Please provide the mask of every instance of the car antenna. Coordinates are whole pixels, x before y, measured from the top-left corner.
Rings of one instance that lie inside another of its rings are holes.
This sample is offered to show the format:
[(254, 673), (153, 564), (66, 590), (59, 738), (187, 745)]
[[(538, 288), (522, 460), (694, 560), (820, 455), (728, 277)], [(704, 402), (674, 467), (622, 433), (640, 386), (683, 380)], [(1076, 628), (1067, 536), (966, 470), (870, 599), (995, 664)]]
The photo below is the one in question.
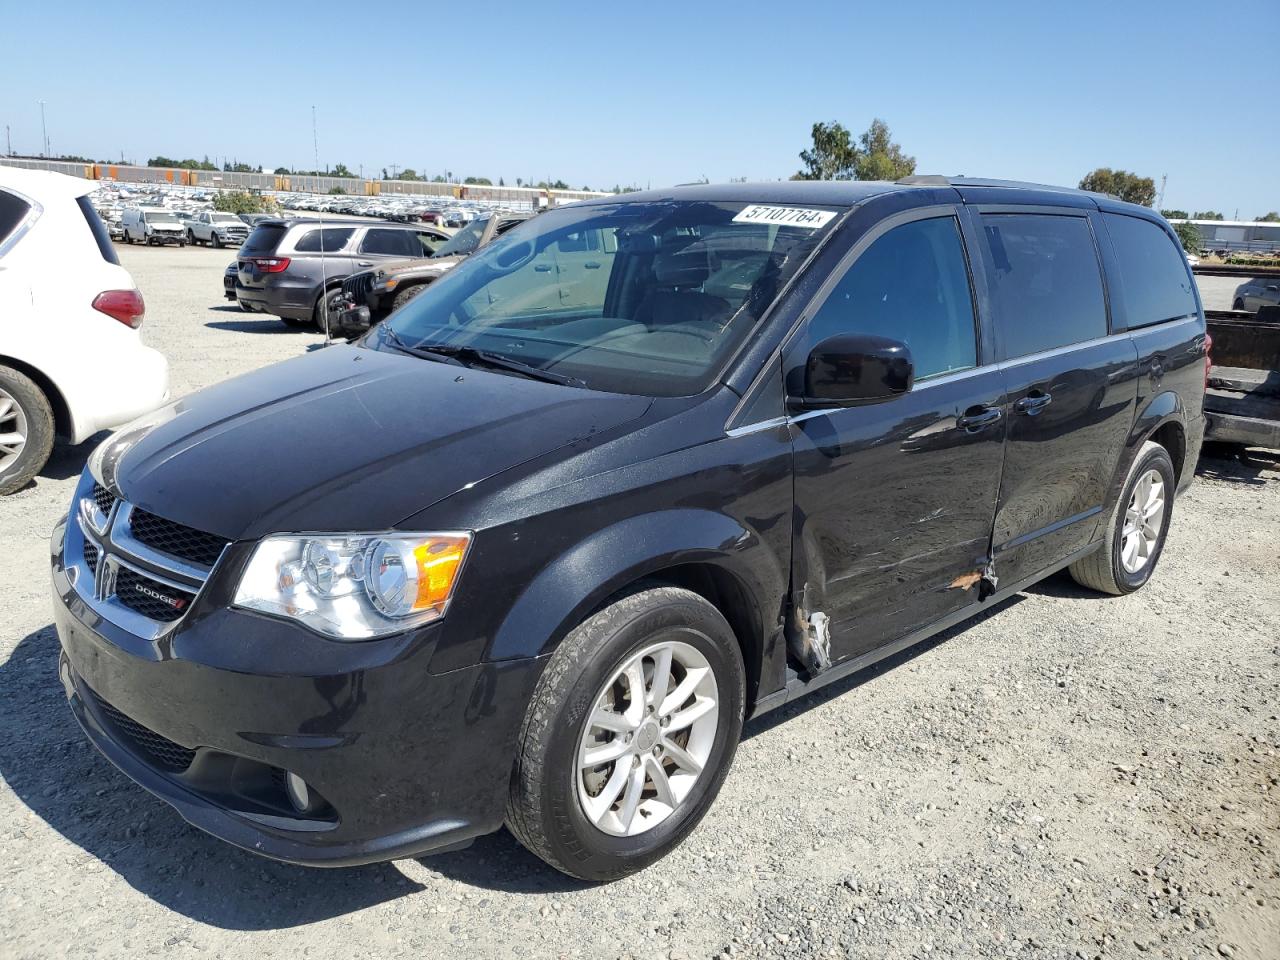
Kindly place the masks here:
[[(321, 286), (320, 301), (326, 347), (331, 345), (330, 323), (327, 298), (328, 294), (327, 286), (326, 253), (323, 218), (323, 203), (317, 209), (320, 226), (320, 264), (322, 281)], [(311, 108), (312, 115), (314, 168), (317, 176), (320, 168), (319, 161), (318, 140), (315, 104)]]

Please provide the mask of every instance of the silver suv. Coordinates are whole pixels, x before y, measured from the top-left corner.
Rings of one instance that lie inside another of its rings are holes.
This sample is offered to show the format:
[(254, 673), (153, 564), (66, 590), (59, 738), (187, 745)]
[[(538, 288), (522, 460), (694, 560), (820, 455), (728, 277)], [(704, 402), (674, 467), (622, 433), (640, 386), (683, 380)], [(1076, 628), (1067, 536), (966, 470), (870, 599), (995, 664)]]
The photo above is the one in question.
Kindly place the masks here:
[(349, 274), (388, 261), (429, 256), (449, 239), (447, 232), (428, 224), (402, 224), (379, 221), (305, 218), (261, 220), (238, 251), (235, 296), (243, 309), (276, 315), (288, 326), (327, 325), (325, 294), (335, 293)]

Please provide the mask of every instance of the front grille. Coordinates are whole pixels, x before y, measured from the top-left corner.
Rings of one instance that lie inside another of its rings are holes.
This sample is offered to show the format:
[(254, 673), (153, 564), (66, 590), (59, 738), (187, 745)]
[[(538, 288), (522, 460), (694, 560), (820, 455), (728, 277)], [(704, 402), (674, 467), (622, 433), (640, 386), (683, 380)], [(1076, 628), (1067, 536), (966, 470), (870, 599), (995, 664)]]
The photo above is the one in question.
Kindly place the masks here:
[(369, 305), (369, 300), (374, 284), (374, 274), (370, 272), (356, 273), (345, 280), (342, 287), (343, 294), (350, 301), (358, 305)]
[(224, 539), (134, 508), (130, 520), (130, 530), (134, 538), (153, 549), (201, 566), (212, 566), (217, 560), (227, 543)]
[(194, 598), (193, 594), (156, 581), (125, 566), (120, 566), (115, 579), (115, 594), (120, 603), (142, 615), (156, 621), (169, 622), (179, 619), (190, 605)]
[(83, 551), (86, 564), (91, 572), (96, 578), (99, 559), (99, 550), (97, 546), (86, 538), (84, 542), (84, 546)]
[(171, 772), (180, 773), (186, 771), (194, 760), (195, 751), (185, 748), (142, 725), (117, 709), (90, 690), (95, 702), (113, 726), (158, 767)]
[(105, 516), (110, 514), (111, 508), (115, 505), (116, 498), (111, 492), (101, 485), (95, 482), (91, 491), (91, 497), (98, 508)]

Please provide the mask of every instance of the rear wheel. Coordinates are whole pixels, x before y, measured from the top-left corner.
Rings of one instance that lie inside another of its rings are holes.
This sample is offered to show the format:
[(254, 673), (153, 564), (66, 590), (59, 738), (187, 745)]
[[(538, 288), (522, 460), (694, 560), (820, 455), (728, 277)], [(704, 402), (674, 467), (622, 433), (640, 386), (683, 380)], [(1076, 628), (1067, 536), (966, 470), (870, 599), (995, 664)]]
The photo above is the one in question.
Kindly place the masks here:
[(50, 403), (38, 386), (26, 375), (10, 367), (0, 366), (0, 495), (10, 494), (24, 487), (47, 462), (52, 448), (54, 433), (54, 419)]
[(675, 848), (694, 828), (713, 803), (735, 753), (743, 719), (745, 676), (737, 639), (719, 611), (696, 593), (669, 586), (652, 586), (620, 597), (583, 622), (562, 642), (539, 680), (521, 731), (507, 809), (507, 826), (525, 847), (562, 872), (587, 881), (612, 881), (644, 868)]
[(1233, 303), (1232, 310), (1237, 311), (1243, 311), (1246, 309), (1243, 300), (1238, 297)]
[(1117, 500), (1113, 505), (1102, 547), (1069, 568), (1073, 578), (1082, 585), (1108, 594), (1123, 595), (1139, 590), (1150, 578), (1163, 550), (1171, 517), (1176, 480), (1173, 464), (1165, 448), (1149, 440), (1141, 448)]

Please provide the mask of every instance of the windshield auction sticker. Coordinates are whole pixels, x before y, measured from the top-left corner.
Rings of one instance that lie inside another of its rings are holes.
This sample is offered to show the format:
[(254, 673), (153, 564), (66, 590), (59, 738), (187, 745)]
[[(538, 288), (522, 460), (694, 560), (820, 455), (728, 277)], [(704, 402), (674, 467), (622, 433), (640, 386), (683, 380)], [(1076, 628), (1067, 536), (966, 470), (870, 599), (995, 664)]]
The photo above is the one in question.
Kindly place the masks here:
[(816, 209), (786, 207), (763, 205), (750, 205), (733, 217), (733, 222), (742, 223), (783, 225), (814, 229), (822, 228), (836, 216), (836, 212)]

